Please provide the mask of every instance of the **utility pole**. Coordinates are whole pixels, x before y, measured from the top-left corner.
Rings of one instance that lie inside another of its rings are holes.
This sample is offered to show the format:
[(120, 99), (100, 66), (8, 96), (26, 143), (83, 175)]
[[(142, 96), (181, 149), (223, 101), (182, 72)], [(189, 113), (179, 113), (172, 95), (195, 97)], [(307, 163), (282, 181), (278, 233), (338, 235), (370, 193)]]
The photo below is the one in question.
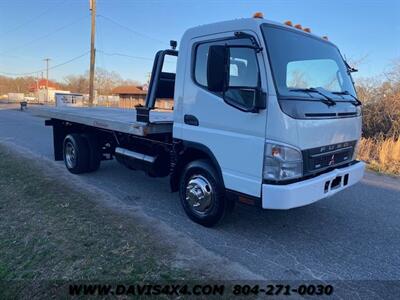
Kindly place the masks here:
[(148, 72), (146, 78), (146, 83), (149, 85), (150, 84), (151, 76), (152, 73), (150, 72)]
[(40, 74), (39, 76), (40, 73), (37, 73), (36, 82), (36, 94), (38, 102), (39, 102), (39, 80), (40, 76), (39, 78)]
[(95, 32), (96, 10), (96, 0), (89, 0), (90, 5), (91, 17), (91, 40), (90, 61), (90, 68), (89, 89), (89, 106), (93, 106), (94, 98), (94, 87), (95, 65)]
[(50, 58), (45, 58), (44, 60), (46, 63), (46, 102), (49, 102), (49, 94), (48, 90), (49, 76), (49, 64)]

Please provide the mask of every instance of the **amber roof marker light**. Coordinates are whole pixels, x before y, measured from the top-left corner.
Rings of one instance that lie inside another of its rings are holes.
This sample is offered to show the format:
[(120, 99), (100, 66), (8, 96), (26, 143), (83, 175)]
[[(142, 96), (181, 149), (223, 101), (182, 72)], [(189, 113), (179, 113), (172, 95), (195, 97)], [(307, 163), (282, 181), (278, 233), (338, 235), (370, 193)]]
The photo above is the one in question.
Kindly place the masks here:
[(292, 22), (288, 20), (289, 21), (285, 21), (284, 24), (288, 26), (292, 26), (291, 27), (293, 26)]
[(301, 24), (297, 24), (295, 25), (294, 26), (294, 27), (300, 30), (302, 30), (302, 25)]
[(309, 28), (305, 28), (302, 30), (308, 33), (311, 33), (311, 29)]
[(264, 18), (264, 14), (261, 12), (256, 12), (253, 14), (253, 18), (257, 18), (262, 19)]

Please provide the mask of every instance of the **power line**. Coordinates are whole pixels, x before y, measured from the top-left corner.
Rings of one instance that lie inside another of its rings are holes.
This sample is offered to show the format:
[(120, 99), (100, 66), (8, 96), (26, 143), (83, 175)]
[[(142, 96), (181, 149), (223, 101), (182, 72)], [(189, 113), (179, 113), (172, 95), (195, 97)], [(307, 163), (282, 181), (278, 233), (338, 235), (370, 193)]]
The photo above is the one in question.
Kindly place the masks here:
[(49, 70), (59, 67), (74, 61), (78, 59), (87, 55), (90, 51), (89, 50), (84, 53), (69, 60), (59, 64), (52, 66), (54, 67), (49, 68)]
[[(122, 53), (114, 52), (106, 52), (100, 49), (96, 49), (96, 52), (98, 52), (104, 55), (109, 56), (115, 56), (126, 57), (134, 59), (141, 60), (154, 61), (154, 58), (138, 56), (134, 56)], [(166, 60), (163, 62), (166, 64), (175, 64), (175, 62)]]
[[(86, 51), (86, 52), (80, 55), (66, 61), (62, 63), (54, 65), (54, 66), (48, 68), (49, 71), (72, 62), (87, 55), (90, 51)], [(2, 74), (12, 76), (23, 76), (35, 74), (46, 71), (47, 69), (45, 68), (46, 69), (37, 70), (32, 72), (20, 73), (16, 73), (0, 72)]]
[(97, 14), (97, 16), (117, 25), (135, 34), (136, 35), (155, 41), (162, 44), (169, 44), (166, 42), (158, 39), (134, 30), (129, 27), (118, 22), (109, 17), (99, 14)]
[(10, 49), (2, 52), (1, 51), (0, 55), (3, 55), (10, 52), (22, 47), (26, 46), (33, 43), (48, 37), (49, 36), (62, 30), (88, 17), (88, 15), (85, 15), (85, 16), (77, 18), (72, 22), (62, 26), (42, 36), (30, 41), (23, 44)]
[[(43, 39), (68, 27), (89, 16), (86, 15), (77, 19), (72, 22), (62, 26), (42, 36), (25, 43), (16, 47), (10, 49), (6, 51), (1, 52), (0, 55), (3, 55), (10, 52), (38, 41)], [(163, 44), (167, 44), (166, 42), (134, 30), (116, 21), (109, 17), (103, 15), (97, 14), (97, 16), (102, 18), (125, 29), (134, 34)], [(134, 56), (122, 53), (116, 52), (109, 53), (101, 50), (97, 50), (104, 55), (113, 56), (118, 56), (132, 58), (132, 59), (147, 60), (151, 61), (154, 59), (148, 57)], [(13, 76), (21, 76), (35, 74), (46, 71), (46, 69), (42, 69), (32, 72), (18, 73), (0, 72), (2, 74)], [(88, 54), (90, 51), (84, 53), (67, 61), (53, 66), (48, 68), (48, 71), (59, 67), (74, 61)], [(41, 16), (47, 13), (51, 8), (46, 10), (34, 18), (33, 18), (9, 31), (17, 30), (28, 24), (36, 19)], [(59, 3), (60, 5), (66, 1)]]
[(35, 21), (40, 17), (46, 14), (55, 8), (56, 8), (68, 1), (66, 0), (65, 1), (61, 1), (54, 7), (50, 7), (44, 11), (28, 20), (27, 21), (20, 24), (7, 31), (0, 34), (0, 37), (2, 37), (8, 34), (16, 31)]
[(111, 52), (106, 52), (100, 49), (96, 49), (96, 51), (108, 56), (118, 56), (132, 58), (134, 59), (145, 60), (153, 61), (153, 58), (147, 57), (138, 56), (134, 56), (122, 53), (115, 52), (109, 53)]

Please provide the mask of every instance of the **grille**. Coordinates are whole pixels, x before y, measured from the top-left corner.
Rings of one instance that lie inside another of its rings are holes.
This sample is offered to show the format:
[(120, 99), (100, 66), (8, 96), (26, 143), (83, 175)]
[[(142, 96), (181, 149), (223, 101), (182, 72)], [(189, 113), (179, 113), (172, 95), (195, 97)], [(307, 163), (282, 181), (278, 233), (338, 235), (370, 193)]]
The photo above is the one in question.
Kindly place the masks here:
[(314, 148), (303, 151), (304, 171), (304, 175), (311, 173), (318, 172), (328, 168), (334, 167), (351, 161), (356, 141), (350, 141), (352, 142), (347, 142)]

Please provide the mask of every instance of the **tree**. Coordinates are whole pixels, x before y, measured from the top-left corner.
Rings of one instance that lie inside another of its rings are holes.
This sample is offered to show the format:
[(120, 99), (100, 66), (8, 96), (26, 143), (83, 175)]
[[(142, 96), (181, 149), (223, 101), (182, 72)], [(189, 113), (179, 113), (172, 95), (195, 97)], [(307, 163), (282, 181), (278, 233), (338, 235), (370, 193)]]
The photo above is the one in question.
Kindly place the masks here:
[(400, 59), (395, 61), (390, 69), (386, 74), (386, 79), (382, 81), (374, 80), (362, 80), (357, 83), (357, 90), (359, 98), (363, 101), (363, 136), (368, 137), (400, 138)]
[(0, 76), (0, 94), (6, 94), (12, 92), (25, 93), (29, 93), (32, 86), (35, 86), (37, 78), (36, 78), (32, 76), (28, 76), (12, 78), (13, 77)]
[(83, 75), (69, 75), (64, 78), (65, 83), (64, 88), (72, 92), (79, 93), (88, 93), (89, 87), (89, 82), (88, 78)]
[(289, 87), (298, 88), (306, 88), (309, 86), (305, 77), (305, 73), (298, 70), (294, 70), (291, 74), (291, 79), (289, 83)]
[(117, 73), (113, 71), (108, 71), (104, 69), (100, 68), (96, 68), (95, 79), (95, 89), (97, 90), (98, 94), (105, 95), (110, 95), (113, 89), (117, 86), (122, 84), (123, 80), (121, 76)]
[(95, 74), (95, 89), (99, 95), (108, 95), (112, 94), (112, 90), (116, 87), (122, 85), (136, 85), (134, 86), (140, 85), (140, 82), (133, 80), (124, 80), (121, 76), (121, 75), (114, 71), (108, 71), (104, 69), (100, 68), (97, 68)]
[[(95, 89), (99, 95), (110, 95), (115, 87), (122, 85), (133, 85), (135, 86), (140, 85), (140, 82), (135, 80), (125, 80), (117, 73), (113, 71), (109, 71), (101, 68), (97, 68), (95, 74)], [(65, 83), (64, 87), (72, 92), (83, 93), (89, 93), (89, 73), (88, 71), (83, 75), (69, 75), (64, 78)]]

